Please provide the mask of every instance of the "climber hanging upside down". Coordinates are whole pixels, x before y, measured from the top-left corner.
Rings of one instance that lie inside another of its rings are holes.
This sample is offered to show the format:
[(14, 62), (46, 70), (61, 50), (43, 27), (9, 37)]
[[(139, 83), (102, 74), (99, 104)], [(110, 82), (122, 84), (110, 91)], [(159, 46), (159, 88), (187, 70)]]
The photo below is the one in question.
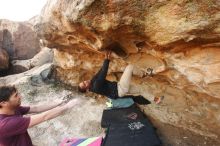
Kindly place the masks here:
[[(103, 63), (103, 65), (97, 74), (90, 80), (86, 80), (78, 84), (78, 90), (83, 93), (90, 91), (98, 94), (103, 95), (111, 99), (128, 98), (132, 98), (135, 102), (135, 100), (141, 102), (146, 102), (146, 99), (139, 95), (140, 96), (134, 96), (130, 91), (130, 85), (134, 66), (130, 64), (126, 67), (121, 77), (119, 82), (112, 81), (106, 80), (110, 59), (111, 53), (112, 52), (108, 50), (105, 55), (105, 59)], [(163, 97), (154, 97), (154, 99), (153, 99), (156, 104), (159, 104), (161, 101)], [(148, 101), (147, 101), (147, 102), (151, 103)]]

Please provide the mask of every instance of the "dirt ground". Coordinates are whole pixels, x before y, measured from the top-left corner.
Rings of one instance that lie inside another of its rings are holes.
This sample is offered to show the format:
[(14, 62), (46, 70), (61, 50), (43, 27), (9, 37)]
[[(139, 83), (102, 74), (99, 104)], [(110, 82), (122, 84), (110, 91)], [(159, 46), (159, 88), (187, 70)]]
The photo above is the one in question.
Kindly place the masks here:
[(152, 119), (151, 120), (152, 122), (157, 129), (157, 132), (159, 136), (163, 143), (163, 146), (220, 146), (220, 140), (218, 139), (214, 139), (207, 137), (199, 135), (188, 130), (186, 130), (182, 128), (175, 127), (171, 125), (162, 123), (162, 122)]

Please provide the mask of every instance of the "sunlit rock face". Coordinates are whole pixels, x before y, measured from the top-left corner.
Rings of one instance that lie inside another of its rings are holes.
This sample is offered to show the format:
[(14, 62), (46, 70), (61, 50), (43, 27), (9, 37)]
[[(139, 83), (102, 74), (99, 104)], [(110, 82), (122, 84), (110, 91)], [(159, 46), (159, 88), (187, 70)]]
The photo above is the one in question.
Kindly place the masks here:
[(33, 29), (33, 25), (31, 23), (27, 22), (15, 22), (7, 20), (0, 20), (0, 47), (7, 51), (9, 55), (11, 60), (17, 59), (21, 60), (25, 59), (29, 59), (33, 57), (34, 55), (40, 51), (40, 48), (39, 39), (38, 39), (36, 34)]
[[(49, 0), (42, 12), (40, 19), (35, 28), (44, 43), (47, 47), (56, 48), (55, 54), (55, 61), (57, 68), (57, 77), (62, 81), (73, 86), (78, 84), (81, 80), (88, 79), (98, 70), (102, 63), (104, 57), (102, 51), (112, 43), (115, 45), (113, 60), (110, 65), (109, 73), (109, 79), (118, 80), (122, 71), (128, 63), (134, 63), (145, 75), (138, 74), (132, 78), (137, 91), (147, 98), (151, 96), (164, 96), (164, 102), (158, 106), (154, 104), (142, 107), (149, 116), (153, 118), (172, 125), (185, 128), (200, 134), (216, 138), (220, 137), (220, 116), (220, 9), (220, 2), (212, 0), (169, 0), (79, 0)], [(146, 76), (150, 71), (152, 75)]]

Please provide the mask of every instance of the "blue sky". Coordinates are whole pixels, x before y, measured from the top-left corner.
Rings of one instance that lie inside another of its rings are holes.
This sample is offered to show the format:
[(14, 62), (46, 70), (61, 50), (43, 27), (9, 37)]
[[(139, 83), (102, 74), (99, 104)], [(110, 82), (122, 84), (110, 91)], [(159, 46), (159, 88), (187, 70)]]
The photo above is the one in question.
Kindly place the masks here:
[(40, 14), (40, 12), (44, 5), (46, 4), (47, 0), (0, 0), (0, 19), (7, 19), (15, 21), (25, 21), (31, 18), (36, 15)]

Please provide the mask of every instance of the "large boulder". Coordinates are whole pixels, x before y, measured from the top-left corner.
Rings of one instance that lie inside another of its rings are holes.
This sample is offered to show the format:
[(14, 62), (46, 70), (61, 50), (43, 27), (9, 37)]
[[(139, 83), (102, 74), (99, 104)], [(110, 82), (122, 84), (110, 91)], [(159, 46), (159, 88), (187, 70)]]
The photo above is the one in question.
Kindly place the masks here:
[[(39, 35), (45, 39), (45, 43), (52, 46), (63, 47), (77, 47), (72, 45), (85, 46), (95, 50), (98, 50), (102, 48), (104, 44), (107, 44), (112, 41), (118, 41), (125, 51), (129, 52), (137, 50), (137, 47), (146, 41), (150, 45), (155, 45), (164, 46), (178, 41), (187, 42), (197, 39), (203, 39), (212, 41), (218, 41), (219, 35), (219, 30), (220, 26), (218, 22), (220, 18), (219, 13), (219, 2), (214, 2), (203, 0), (199, 2), (195, 0), (190, 1), (182, 0), (181, 1), (175, 0), (168, 1), (164, 0), (157, 1), (155, 0), (140, 1), (134, 0), (129, 1), (125, 0), (104, 1), (104, 0), (96, 1), (98, 0), (71, 0), (67, 1), (63, 0), (49, 0), (47, 4), (44, 8), (41, 15), (40, 22), (36, 27)], [(202, 44), (207, 42), (201, 42)]]
[(102, 0), (49, 0), (43, 10), (35, 28), (44, 45), (52, 48), (56, 48), (55, 54), (55, 61), (57, 68), (57, 78), (68, 84), (75, 86), (82, 80), (91, 78), (101, 65), (104, 57), (101, 51), (114, 42), (114, 48), (115, 58), (110, 65), (109, 78), (117, 80), (127, 63), (133, 63), (146, 74), (151, 70), (153, 74), (147, 77), (135, 76), (132, 83), (136, 86), (140, 93), (146, 97), (159, 96), (163, 95), (165, 98), (163, 102), (159, 107), (153, 104), (147, 107), (143, 106), (144, 111), (152, 118), (179, 127), (190, 130), (196, 133), (218, 139), (220, 135), (220, 131), (215, 129), (220, 129), (220, 91), (220, 13), (219, 9), (220, 5), (219, 1), (195, 0), (115, 0), (110, 1)]
[(40, 51), (40, 44), (36, 34), (33, 29), (33, 25), (31, 23), (27, 22), (15, 22), (7, 20), (0, 20), (0, 47), (7, 51), (9, 55), (12, 60), (17, 59), (29, 59), (33, 57), (34, 55)]
[(14, 74), (23, 72), (31, 69), (32, 68), (36, 67), (37, 66), (41, 66), (47, 63), (52, 63), (53, 61), (53, 50), (49, 48), (45, 47), (46, 48), (42, 48), (40, 52), (36, 54), (33, 58), (25, 60), (13, 60), (12, 63), (11, 69), (9, 70), (9, 74)]

